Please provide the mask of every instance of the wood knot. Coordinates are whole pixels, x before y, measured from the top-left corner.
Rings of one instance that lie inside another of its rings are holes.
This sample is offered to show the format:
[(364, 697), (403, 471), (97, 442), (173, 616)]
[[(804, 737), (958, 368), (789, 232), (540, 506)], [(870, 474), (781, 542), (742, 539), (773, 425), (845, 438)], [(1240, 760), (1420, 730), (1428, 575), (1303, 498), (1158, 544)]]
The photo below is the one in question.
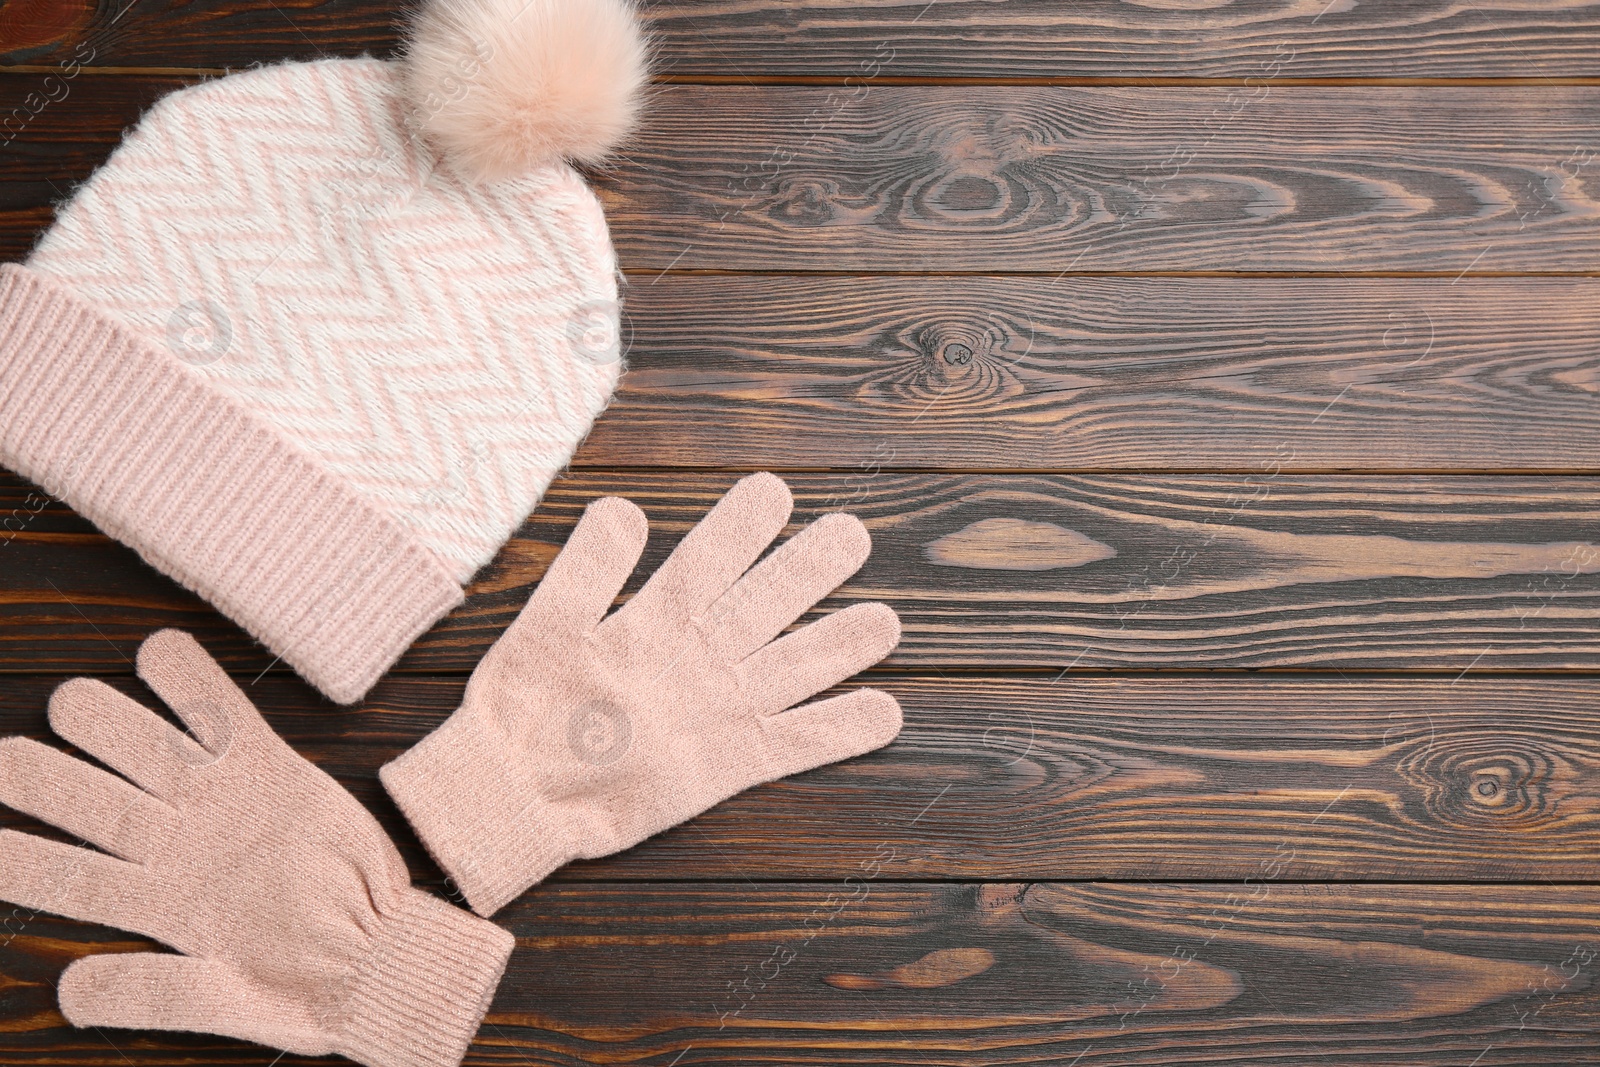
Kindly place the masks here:
[(983, 326), (973, 327), (960, 323), (949, 323), (923, 327), (917, 346), (922, 350), (924, 360), (933, 363), (929, 369), (935, 376), (943, 376), (946, 368), (967, 368), (976, 360), (985, 361), (991, 348), (995, 346), (995, 340)]
[(913, 320), (892, 331), (882, 332), (873, 345), (885, 358), (882, 369), (874, 373), (863, 393), (917, 413), (925, 424), (947, 417), (993, 419), (996, 404), (1027, 399), (1033, 363), (1028, 359), (1035, 333), (1030, 323), (1012, 321), (992, 312), (974, 314), (967, 319)]
[(1534, 825), (1552, 818), (1556, 804), (1556, 783), (1561, 779), (1554, 761), (1547, 753), (1530, 746), (1525, 740), (1502, 737), (1441, 736), (1423, 741), (1400, 762), (1399, 772), (1423, 791), (1430, 813), (1442, 823), (1464, 829)]
[(782, 183), (770, 211), (772, 216), (789, 224), (804, 226), (821, 226), (833, 222), (839, 213), (838, 197), (840, 191), (834, 183), (813, 179), (796, 179)]
[(964, 159), (959, 161), (939, 160), (935, 165), (938, 169), (918, 182), (906, 202), (912, 209), (912, 217), (921, 227), (940, 225), (962, 231), (995, 232), (1015, 228), (1038, 201), (1045, 199), (1034, 187), (1038, 182), (1023, 168), (1014, 170), (1005, 162), (993, 159)]
[(945, 183), (939, 198), (940, 206), (947, 212), (988, 212), (1005, 201), (1005, 191), (999, 183), (987, 176), (966, 174), (957, 176)]

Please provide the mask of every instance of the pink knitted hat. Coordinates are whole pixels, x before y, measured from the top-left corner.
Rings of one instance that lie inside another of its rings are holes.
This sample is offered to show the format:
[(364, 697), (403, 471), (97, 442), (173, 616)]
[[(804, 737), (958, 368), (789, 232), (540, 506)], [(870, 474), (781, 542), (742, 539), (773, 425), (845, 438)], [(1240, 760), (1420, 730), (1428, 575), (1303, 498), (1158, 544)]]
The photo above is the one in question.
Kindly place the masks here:
[(615, 260), (598, 200), (564, 159), (595, 162), (629, 129), (645, 71), (644, 47), (628, 0), (437, 0), (419, 16), (405, 60), (344, 59), (270, 66), (190, 87), (163, 98), (64, 209), (25, 264), (0, 267), (0, 461), (41, 485), (228, 615), (335, 702), (357, 701), (418, 635), (463, 600), (463, 586), (522, 522), (607, 403), (621, 371)]

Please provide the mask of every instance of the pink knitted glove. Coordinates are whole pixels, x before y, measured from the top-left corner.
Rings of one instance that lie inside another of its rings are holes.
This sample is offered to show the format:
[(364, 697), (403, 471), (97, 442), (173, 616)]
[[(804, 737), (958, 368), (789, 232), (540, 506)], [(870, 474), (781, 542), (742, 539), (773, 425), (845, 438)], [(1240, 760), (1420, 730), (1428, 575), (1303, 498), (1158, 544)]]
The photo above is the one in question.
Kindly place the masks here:
[(641, 509), (618, 497), (593, 502), (524, 610), (476, 668), (460, 709), (435, 732), (380, 771), (383, 782), (435, 857), (479, 914), (488, 916), (568, 860), (603, 856), (627, 848), (751, 786), (874, 750), (894, 739), (901, 726), (900, 708), (889, 694), (867, 689), (784, 710), (881, 660), (899, 643), (899, 619), (884, 603), (856, 604), (774, 641), (780, 632), (861, 567), (871, 546), (861, 521), (843, 513), (824, 515), (755, 566), (750, 566), (786, 525), (793, 503), (786, 485), (770, 473), (745, 478), (693, 529), (638, 594), (612, 615), (605, 615), (642, 554), (649, 527)]
[(95, 955), (71, 964), (59, 983), (60, 1010), (75, 1025), (200, 1031), (240, 1038), (301, 1054), (339, 1053), (372, 1067), (454, 1067), (462, 1058), (492, 997), (515, 941), (509, 934), (412, 886), (402, 859), (371, 815), (330, 777), (292, 752), (191, 636), (169, 629), (149, 637), (138, 654), (138, 673), (194, 732), (192, 737), (101, 682), (79, 678), (61, 685), (51, 700), (50, 719), (56, 733), (126, 776), (127, 781), (24, 737), (0, 740), (0, 800), (105, 850), (97, 852), (11, 831), (0, 832), (0, 897), (25, 907), (136, 931), (181, 952)]

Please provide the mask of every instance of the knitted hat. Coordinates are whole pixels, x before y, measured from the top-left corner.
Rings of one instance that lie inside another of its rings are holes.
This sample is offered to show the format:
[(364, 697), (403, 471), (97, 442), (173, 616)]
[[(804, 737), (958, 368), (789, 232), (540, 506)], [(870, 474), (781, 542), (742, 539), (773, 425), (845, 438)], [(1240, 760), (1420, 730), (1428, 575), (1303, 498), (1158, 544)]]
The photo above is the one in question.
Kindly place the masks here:
[(607, 403), (621, 371), (615, 260), (598, 200), (564, 159), (595, 162), (629, 129), (645, 73), (644, 45), (626, 0), (438, 0), (417, 19), (405, 60), (341, 59), (268, 66), (178, 91), (161, 100), (63, 210), (24, 265), (0, 267), (0, 461), (54, 493), (168, 575), (212, 602), (335, 702), (357, 701), (417, 636), (464, 599), (462, 588), (525, 518)]

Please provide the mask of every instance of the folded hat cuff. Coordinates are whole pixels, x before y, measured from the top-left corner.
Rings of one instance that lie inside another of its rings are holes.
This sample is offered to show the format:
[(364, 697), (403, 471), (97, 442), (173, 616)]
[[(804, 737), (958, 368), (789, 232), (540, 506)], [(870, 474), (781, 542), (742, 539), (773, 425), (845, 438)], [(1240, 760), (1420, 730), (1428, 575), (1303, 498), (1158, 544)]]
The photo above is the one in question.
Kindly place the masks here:
[(169, 576), (215, 605), (331, 699), (342, 704), (357, 701), (419, 635), (463, 599), (462, 590), (435, 555), (392, 517), (173, 354), (80, 298), (57, 280), (23, 266), (0, 266), (0, 461), (61, 499)]

